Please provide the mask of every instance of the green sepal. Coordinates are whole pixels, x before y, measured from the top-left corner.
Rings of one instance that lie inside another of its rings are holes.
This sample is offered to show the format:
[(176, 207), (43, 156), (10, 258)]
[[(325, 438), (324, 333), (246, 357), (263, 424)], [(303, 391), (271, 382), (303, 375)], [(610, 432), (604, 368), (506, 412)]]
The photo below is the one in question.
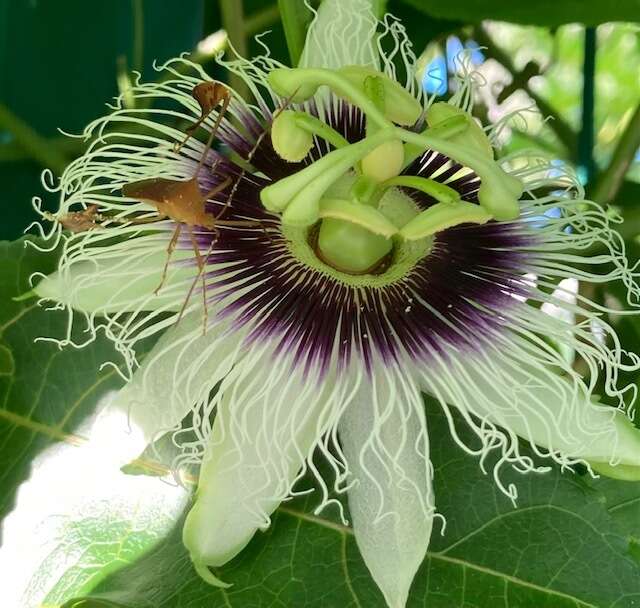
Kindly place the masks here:
[(11, 298), (13, 302), (19, 302), (24, 301), (38, 297), (38, 296), (37, 292), (33, 289), (30, 290), (19, 295)]
[(193, 564), (194, 569), (203, 580), (212, 586), (226, 589), (232, 586), (232, 584), (224, 582), (215, 576), (206, 565), (194, 561)]
[(417, 240), (431, 235), (448, 228), (464, 223), (483, 224), (493, 218), (479, 205), (466, 202), (460, 202), (455, 204), (438, 203), (421, 213), (403, 227), (400, 231), (400, 236), (407, 240)]
[(389, 238), (398, 232), (397, 227), (383, 214), (375, 208), (341, 199), (333, 199), (325, 198), (320, 201), (320, 207), (319, 218), (330, 218), (342, 220), (365, 228), (374, 234)]
[(640, 466), (620, 464), (614, 466), (608, 463), (594, 462), (588, 461), (592, 469), (599, 474), (612, 478), (624, 481), (640, 481)]

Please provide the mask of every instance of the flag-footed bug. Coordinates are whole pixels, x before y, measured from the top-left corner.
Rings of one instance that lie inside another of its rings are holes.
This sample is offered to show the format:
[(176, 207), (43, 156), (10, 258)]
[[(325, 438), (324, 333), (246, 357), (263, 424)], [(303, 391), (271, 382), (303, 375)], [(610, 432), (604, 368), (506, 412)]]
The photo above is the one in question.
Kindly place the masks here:
[[(158, 293), (165, 281), (169, 262), (184, 226), (189, 233), (199, 270), (197, 279), (202, 278), (203, 299), (205, 314), (205, 329), (207, 310), (204, 266), (210, 250), (203, 258), (193, 231), (194, 227), (204, 227), (214, 232), (212, 246), (219, 237), (219, 226), (259, 226), (261, 222), (245, 220), (222, 220), (221, 216), (230, 204), (235, 188), (231, 192), (222, 211), (216, 215), (207, 210), (206, 203), (214, 196), (224, 190), (231, 184), (232, 180), (228, 178), (203, 195), (197, 177), (205, 162), (207, 154), (231, 99), (231, 93), (222, 83), (204, 82), (195, 86), (191, 94), (200, 106), (201, 115), (197, 122), (186, 131), (186, 138), (176, 147), (177, 151), (183, 146), (214, 109), (221, 105), (198, 164), (192, 177), (186, 180), (179, 180), (159, 177), (142, 180), (124, 185), (122, 189), (124, 196), (150, 204), (156, 208), (159, 218), (167, 218), (177, 223), (167, 249), (167, 256), (160, 283), (154, 293)], [(195, 280), (187, 295), (178, 319), (182, 316), (195, 285)]]

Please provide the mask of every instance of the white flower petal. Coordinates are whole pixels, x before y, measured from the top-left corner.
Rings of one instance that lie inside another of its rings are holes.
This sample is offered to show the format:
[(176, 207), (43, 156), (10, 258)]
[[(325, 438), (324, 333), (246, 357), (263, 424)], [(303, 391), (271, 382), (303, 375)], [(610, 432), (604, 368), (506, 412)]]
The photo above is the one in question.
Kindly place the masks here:
[(556, 461), (565, 464), (579, 459), (591, 462), (640, 467), (640, 432), (620, 410), (599, 405), (589, 394), (587, 387), (579, 380), (559, 376), (539, 363), (533, 368), (535, 361), (531, 357), (529, 368), (513, 359), (514, 354), (506, 354), (496, 349), (481, 355), (459, 357), (452, 352), (446, 362), (440, 361), (421, 371), (424, 382), (422, 389), (438, 398), (442, 403), (456, 406), (482, 439), (486, 448), (491, 449), (501, 444), (507, 460), (525, 462), (516, 451), (497, 441), (494, 424), (505, 429), (508, 436), (518, 435), (538, 447), (541, 454), (550, 453)]
[(208, 401), (210, 392), (221, 379), (227, 374), (237, 358), (241, 339), (238, 335), (229, 336), (224, 334), (225, 327), (220, 325), (203, 335), (202, 313), (197, 311), (187, 315), (176, 325), (167, 330), (148, 355), (129, 383), (115, 396), (112, 406), (127, 413), (132, 426), (141, 430), (147, 442), (156, 439), (159, 434), (176, 428), (189, 411)]
[(327, 68), (334, 69), (349, 65), (359, 65), (380, 70), (380, 61), (375, 42), (376, 36), (377, 20), (373, 12), (371, 0), (323, 0), (308, 31), (304, 48), (299, 64), (300, 68)]
[(417, 387), (407, 385), (398, 374), (384, 378), (389, 372), (379, 370), (374, 376), (375, 387), (366, 385), (346, 409), (339, 425), (339, 433), (351, 476), (356, 482), (348, 491), (349, 505), (357, 544), (368, 568), (391, 608), (404, 608), (413, 578), (424, 558), (430, 539), (433, 523), (434, 503), (427, 431), (422, 398)]
[(270, 522), (269, 516), (290, 492), (305, 463), (328, 426), (328, 418), (337, 400), (311, 381), (305, 381), (300, 372), (291, 372), (287, 362), (278, 361), (277, 357), (263, 354), (236, 367), (245, 369), (246, 373), (232, 381), (225, 380), (221, 388), (222, 396), (219, 402), (211, 436), (208, 442), (201, 469), (196, 501), (185, 522), (183, 539), (197, 568), (223, 565), (243, 549), (258, 529), (266, 529)]
[(38, 283), (34, 290), (39, 297), (54, 300), (82, 312), (102, 314), (141, 310), (180, 310), (190, 286), (197, 273), (197, 264), (174, 263), (194, 255), (188, 251), (177, 251), (173, 253), (168, 271), (162, 288), (156, 297), (154, 290), (160, 285), (163, 269), (167, 260), (166, 245), (153, 248), (133, 242), (128, 248), (116, 247), (104, 248), (102, 254), (94, 253), (90, 258), (79, 256), (68, 260), (67, 264)]

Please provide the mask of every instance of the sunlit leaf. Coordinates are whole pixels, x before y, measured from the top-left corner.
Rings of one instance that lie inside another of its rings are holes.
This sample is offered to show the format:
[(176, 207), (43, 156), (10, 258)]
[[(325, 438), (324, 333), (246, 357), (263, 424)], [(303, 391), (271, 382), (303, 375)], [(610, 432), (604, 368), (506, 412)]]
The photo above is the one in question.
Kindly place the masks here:
[(111, 368), (99, 373), (100, 363), (118, 358), (111, 344), (102, 337), (80, 350), (72, 348), (60, 349), (54, 344), (34, 341), (41, 336), (64, 337), (68, 317), (64, 311), (49, 311), (37, 306), (35, 300), (15, 302), (9, 298), (28, 291), (31, 272), (51, 270), (57, 261), (55, 253), (42, 253), (20, 241), (0, 244), (0, 291), (4, 296), (0, 308), (0, 443), (3, 447), (0, 480), (3, 521), (3, 543), (0, 552), (0, 570), (3, 574), (2, 605), (29, 608), (44, 605), (57, 605), (91, 588), (109, 573), (132, 562), (168, 532), (186, 500), (186, 491), (152, 479), (127, 476), (118, 468), (136, 457), (144, 449), (144, 442), (134, 428), (123, 434), (128, 424), (122, 413), (119, 418), (108, 408), (109, 396), (122, 382)]
[[(433, 445), (437, 507), (448, 519), (444, 535), (435, 534), (430, 551), (414, 583), (408, 607), (463, 608), (593, 608), (605, 606), (633, 606), (640, 597), (640, 565), (632, 557), (630, 540), (607, 502), (607, 495), (619, 492), (626, 484), (612, 481), (601, 493), (574, 475), (554, 471), (544, 475), (522, 475), (504, 471), (504, 481), (517, 483), (521, 495), (517, 509), (498, 491), (491, 476), (481, 474), (477, 460), (461, 453), (451, 439), (443, 414), (429, 404), (429, 422)], [(234, 586), (226, 590), (215, 589), (202, 582), (194, 573), (181, 543), (179, 524), (165, 542), (130, 568), (123, 569), (99, 585), (88, 597), (110, 601), (128, 608), (172, 608), (177, 605), (192, 608), (265, 606), (346, 607), (385, 607), (360, 558), (350, 529), (337, 523), (333, 513), (313, 515), (317, 498), (312, 496), (286, 503), (276, 514), (271, 529), (258, 535), (240, 556), (216, 573)]]

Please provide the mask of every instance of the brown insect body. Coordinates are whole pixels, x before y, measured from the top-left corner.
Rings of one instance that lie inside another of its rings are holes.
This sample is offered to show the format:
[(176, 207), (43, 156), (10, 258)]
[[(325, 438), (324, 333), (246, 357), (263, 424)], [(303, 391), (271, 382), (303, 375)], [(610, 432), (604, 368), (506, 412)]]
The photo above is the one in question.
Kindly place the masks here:
[[(204, 165), (207, 153), (229, 104), (231, 97), (229, 90), (220, 83), (204, 82), (195, 86), (192, 91), (192, 95), (201, 108), (201, 115), (197, 122), (186, 130), (186, 138), (177, 146), (176, 150), (180, 149), (217, 106), (222, 104), (210, 133), (200, 160), (194, 172), (194, 176), (186, 180), (179, 180), (159, 177), (141, 180), (124, 185), (122, 189), (124, 196), (152, 205), (157, 209), (158, 219), (169, 218), (177, 224), (167, 249), (167, 257), (160, 283), (154, 293), (159, 291), (165, 281), (169, 262), (183, 227), (187, 229), (198, 264), (199, 272), (188, 293), (179, 316), (181, 318), (198, 279), (202, 279), (203, 300), (205, 313), (205, 331), (207, 314), (205, 275), (204, 270), (205, 262), (219, 235), (218, 226), (257, 226), (260, 222), (222, 220), (221, 216), (230, 205), (235, 188), (231, 190), (226, 203), (217, 216), (207, 211), (206, 204), (212, 197), (227, 188), (232, 182), (231, 178), (226, 179), (208, 192), (203, 194), (198, 183), (197, 176)], [(206, 255), (202, 256), (193, 231), (193, 227), (204, 227), (213, 231), (215, 235)]]
[(163, 178), (152, 178), (123, 186), (123, 195), (146, 202), (155, 206), (160, 216), (167, 217), (179, 223), (189, 226), (203, 226), (210, 229), (214, 229), (216, 222), (215, 217), (206, 211), (206, 201), (195, 178), (184, 181), (180, 181)]

